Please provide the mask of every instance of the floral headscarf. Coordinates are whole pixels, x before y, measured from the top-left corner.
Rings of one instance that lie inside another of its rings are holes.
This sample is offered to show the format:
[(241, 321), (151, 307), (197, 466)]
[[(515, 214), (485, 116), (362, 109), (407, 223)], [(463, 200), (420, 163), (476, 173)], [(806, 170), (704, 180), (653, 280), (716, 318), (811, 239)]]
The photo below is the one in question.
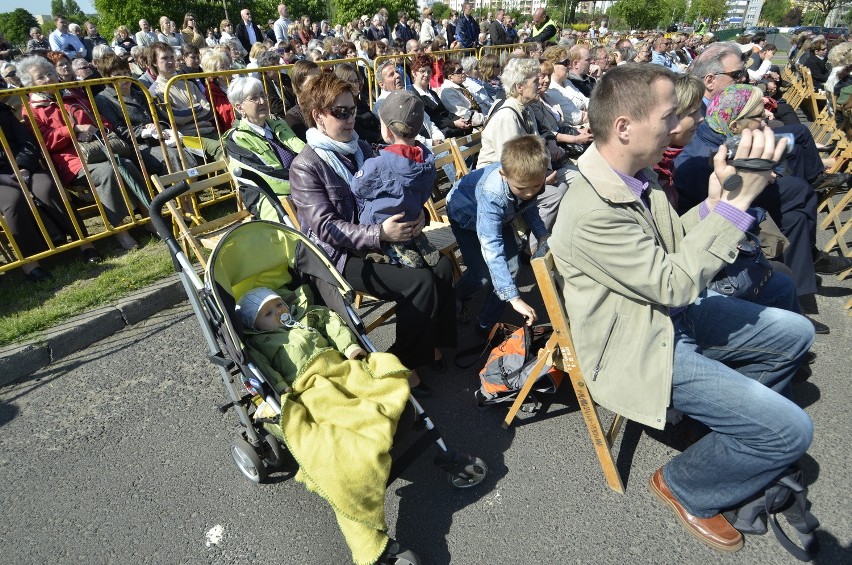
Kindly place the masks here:
[(730, 128), (730, 124), (745, 116), (754, 114), (758, 107), (763, 108), (762, 91), (754, 86), (743, 84), (735, 84), (727, 87), (714, 97), (707, 108), (705, 123), (715, 132), (730, 137), (734, 135)]

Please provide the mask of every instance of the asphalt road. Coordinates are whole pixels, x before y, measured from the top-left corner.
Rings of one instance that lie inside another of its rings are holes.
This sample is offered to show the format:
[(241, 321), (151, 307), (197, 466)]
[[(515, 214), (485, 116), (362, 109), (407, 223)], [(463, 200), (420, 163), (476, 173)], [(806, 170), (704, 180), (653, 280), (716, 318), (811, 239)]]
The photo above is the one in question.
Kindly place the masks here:
[[(217, 372), (208, 362), (196, 320), (186, 305), (170, 309), (44, 370), (29, 379), (0, 389), (0, 494), (4, 506), (0, 522), (0, 562), (12, 564), (79, 563), (235, 563), (344, 564), (350, 557), (329, 507), (285, 473), (273, 477), (273, 483), (255, 486), (239, 475), (227, 452), (237, 428), (235, 414), (216, 410), (226, 397)], [(417, 551), (427, 564), (642, 563), (794, 563), (772, 536), (748, 537), (744, 549), (733, 555), (718, 554), (692, 539), (648, 491), (647, 478), (678, 451), (679, 438), (671, 433), (649, 432), (632, 423), (625, 428), (620, 463), (628, 492), (622, 497), (606, 487), (576, 403), (565, 386), (545, 415), (526, 416), (507, 432), (500, 427), (503, 410), (479, 411), (472, 404), (472, 392), (478, 384), (472, 371), (451, 371), (446, 375), (423, 374), (437, 394), (424, 402), (451, 446), (482, 456), (491, 468), (482, 485), (470, 491), (454, 490), (426, 455), (387, 490), (387, 519), (392, 534)], [(849, 395), (852, 319), (841, 311), (852, 285), (826, 280), (821, 318), (832, 327), (832, 335), (819, 337), (814, 348), (819, 355), (810, 381), (795, 385), (794, 394), (816, 423), (815, 439), (805, 465), (813, 511), (820, 520), (821, 563), (852, 563), (852, 514), (849, 509), (852, 482)], [(387, 346), (391, 327), (378, 330), (377, 345)]]

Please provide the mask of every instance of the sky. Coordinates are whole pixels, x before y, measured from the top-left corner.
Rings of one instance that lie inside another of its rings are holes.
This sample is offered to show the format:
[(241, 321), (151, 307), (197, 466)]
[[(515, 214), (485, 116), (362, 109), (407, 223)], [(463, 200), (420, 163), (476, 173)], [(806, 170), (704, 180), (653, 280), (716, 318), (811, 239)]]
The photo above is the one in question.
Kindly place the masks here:
[[(50, 0), (4, 0), (0, 9), (2, 12), (13, 11), (21, 6), (34, 15), (43, 14), (50, 15)], [(84, 13), (94, 13), (93, 0), (76, 0)]]

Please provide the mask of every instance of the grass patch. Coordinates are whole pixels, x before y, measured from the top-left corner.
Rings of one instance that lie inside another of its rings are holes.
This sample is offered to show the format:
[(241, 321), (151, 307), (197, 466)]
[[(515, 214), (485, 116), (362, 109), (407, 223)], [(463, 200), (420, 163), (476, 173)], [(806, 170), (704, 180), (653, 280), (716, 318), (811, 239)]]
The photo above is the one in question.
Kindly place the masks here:
[(104, 259), (102, 263), (93, 265), (81, 261), (74, 250), (44, 260), (40, 263), (52, 273), (54, 279), (36, 284), (27, 281), (19, 269), (4, 274), (0, 281), (0, 346), (18, 342), (73, 316), (94, 308), (112, 303), (132, 292), (164, 278), (175, 272), (168, 251), (163, 243), (154, 236), (148, 234), (136, 237), (142, 248), (131, 252), (125, 252), (108, 239), (96, 244)]

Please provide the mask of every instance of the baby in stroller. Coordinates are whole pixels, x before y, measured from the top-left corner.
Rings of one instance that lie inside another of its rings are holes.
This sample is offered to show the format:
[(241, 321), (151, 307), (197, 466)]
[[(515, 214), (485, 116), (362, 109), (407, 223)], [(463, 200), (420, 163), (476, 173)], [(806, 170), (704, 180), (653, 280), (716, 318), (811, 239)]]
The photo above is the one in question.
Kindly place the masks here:
[(248, 291), (238, 300), (236, 312), (245, 329), (244, 340), (252, 358), (273, 386), (283, 394), (279, 423), (267, 424), (268, 431), (283, 441), (299, 465), (296, 479), (327, 500), (333, 508), (355, 563), (418, 563), (416, 556), (388, 537), (384, 513), (384, 496), (391, 465), (390, 453), (396, 428), (410, 394), (407, 380), (410, 372), (394, 355), (378, 352), (368, 354), (342, 318), (327, 308), (312, 304), (311, 291), (305, 285), (276, 292), (263, 286)]

